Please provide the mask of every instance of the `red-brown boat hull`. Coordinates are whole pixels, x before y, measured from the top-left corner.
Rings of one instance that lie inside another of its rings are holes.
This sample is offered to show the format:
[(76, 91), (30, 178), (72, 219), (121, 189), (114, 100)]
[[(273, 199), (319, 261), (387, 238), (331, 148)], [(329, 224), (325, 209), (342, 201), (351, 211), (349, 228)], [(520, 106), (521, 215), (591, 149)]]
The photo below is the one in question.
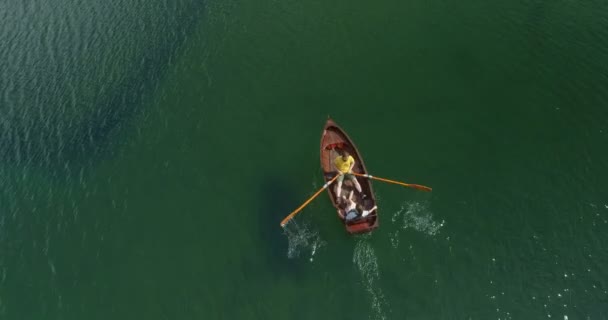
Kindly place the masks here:
[[(321, 167), (324, 174), (324, 178), (326, 182), (330, 181), (336, 174), (333, 164), (334, 159), (338, 156), (336, 149), (342, 148), (348, 151), (355, 160), (355, 164), (353, 168), (353, 172), (364, 174), (368, 173), (362, 158), (358, 150), (355, 145), (343, 129), (340, 128), (332, 119), (328, 119), (324, 127), (321, 139), (320, 152)], [(337, 198), (335, 193), (336, 181), (333, 185), (327, 188), (330, 199), (337, 211), (338, 216), (344, 224), (347, 231), (352, 234), (369, 232), (378, 227), (378, 211), (377, 209), (364, 218), (355, 221), (351, 223), (346, 223), (341, 213), (340, 207), (337, 202)], [(358, 192), (354, 191), (355, 202), (362, 204), (367, 210), (376, 205), (376, 201), (372, 186), (370, 179), (360, 177), (356, 177), (362, 189), (362, 193), (366, 195), (363, 200)], [(342, 194), (349, 191), (355, 187), (345, 178), (342, 189)]]

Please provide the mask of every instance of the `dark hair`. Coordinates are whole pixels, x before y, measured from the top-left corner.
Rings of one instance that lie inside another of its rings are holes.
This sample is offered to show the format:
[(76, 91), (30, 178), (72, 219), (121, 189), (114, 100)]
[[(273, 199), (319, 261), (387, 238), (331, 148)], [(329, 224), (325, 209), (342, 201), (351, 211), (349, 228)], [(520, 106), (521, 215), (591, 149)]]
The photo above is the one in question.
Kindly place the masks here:
[(348, 157), (350, 155), (348, 151), (344, 149), (339, 149), (338, 153), (343, 157)]

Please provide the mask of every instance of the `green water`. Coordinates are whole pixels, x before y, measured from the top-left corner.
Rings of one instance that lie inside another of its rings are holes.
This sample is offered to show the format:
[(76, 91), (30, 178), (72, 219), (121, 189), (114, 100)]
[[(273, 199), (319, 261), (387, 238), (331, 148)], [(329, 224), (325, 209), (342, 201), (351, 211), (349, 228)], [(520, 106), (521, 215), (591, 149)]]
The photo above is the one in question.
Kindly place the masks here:
[[(573, 2), (522, 1), (499, 3), (483, 1), (282, 1), (84, 1), (22, 2), (9, 0), (0, 5), (0, 319), (542, 319), (608, 319), (608, 182), (608, 4), (599, 1)], [(434, 187), (431, 194), (374, 181), (381, 227), (369, 235), (347, 235), (325, 193), (320, 196), (282, 230), (278, 222), (322, 186), (318, 149), (322, 126), (330, 114), (353, 138), (373, 175)]]

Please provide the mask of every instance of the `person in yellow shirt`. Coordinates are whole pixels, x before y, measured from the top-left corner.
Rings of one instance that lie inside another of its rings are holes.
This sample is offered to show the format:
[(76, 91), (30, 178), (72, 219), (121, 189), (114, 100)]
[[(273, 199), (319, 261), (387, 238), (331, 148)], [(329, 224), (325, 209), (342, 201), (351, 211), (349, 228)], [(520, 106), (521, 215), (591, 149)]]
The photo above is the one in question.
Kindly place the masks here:
[(355, 187), (360, 194), (362, 191), (361, 187), (355, 176), (351, 174), (354, 166), (355, 162), (354, 158), (345, 150), (341, 150), (339, 156), (334, 159), (334, 166), (337, 172), (340, 176), (337, 178), (336, 195), (339, 199), (341, 197), (341, 193), (343, 181), (346, 178), (351, 180), (355, 186)]

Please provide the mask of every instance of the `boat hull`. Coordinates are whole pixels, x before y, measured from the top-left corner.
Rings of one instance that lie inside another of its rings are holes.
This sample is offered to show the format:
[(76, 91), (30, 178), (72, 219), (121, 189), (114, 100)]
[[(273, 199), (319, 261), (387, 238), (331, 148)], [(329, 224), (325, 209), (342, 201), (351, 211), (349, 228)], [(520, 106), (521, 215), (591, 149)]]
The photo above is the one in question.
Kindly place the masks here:
[[(332, 119), (328, 119), (323, 129), (320, 148), (321, 166), (324, 178), (326, 182), (330, 181), (336, 174), (333, 164), (334, 159), (339, 156), (338, 149), (345, 149), (355, 160), (355, 164), (352, 171), (356, 173), (364, 174), (368, 173), (363, 160), (357, 148), (345, 131), (335, 123)], [(369, 232), (377, 228), (379, 224), (377, 209), (371, 213), (366, 217), (347, 222), (344, 218), (344, 214), (343, 209), (338, 202), (335, 188), (337, 184), (334, 181), (333, 185), (327, 188), (330, 199), (347, 231), (352, 234)], [(376, 201), (372, 186), (371, 180), (366, 178), (359, 177), (355, 177), (361, 186), (363, 192), (359, 193), (354, 188), (354, 184), (348, 179), (344, 179), (341, 194), (346, 196), (352, 189), (354, 192), (354, 201), (363, 206), (367, 211), (376, 205)]]

